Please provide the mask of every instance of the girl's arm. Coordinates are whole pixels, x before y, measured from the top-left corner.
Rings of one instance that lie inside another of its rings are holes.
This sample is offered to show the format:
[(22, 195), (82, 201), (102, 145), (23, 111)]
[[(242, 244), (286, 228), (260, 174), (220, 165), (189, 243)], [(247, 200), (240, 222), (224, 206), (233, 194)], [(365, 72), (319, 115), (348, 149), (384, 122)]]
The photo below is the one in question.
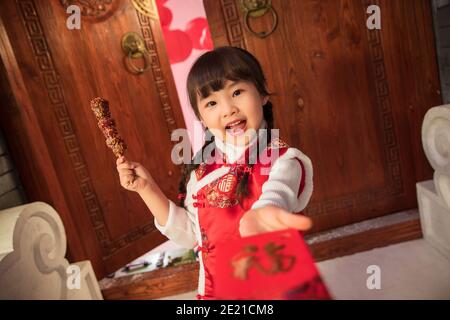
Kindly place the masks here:
[(305, 216), (292, 213), (302, 211), (306, 206), (311, 196), (313, 187), (312, 174), (313, 176), (312, 164), (309, 158), (296, 148), (289, 148), (286, 153), (278, 158), (271, 167), (269, 177), (262, 187), (262, 193), (257, 201), (255, 201), (250, 210), (246, 212), (240, 222), (240, 230), (241, 236), (248, 236), (266, 232), (279, 230), (289, 228), (294, 228), (305, 231), (312, 227), (312, 223), (311, 219)]
[(196, 243), (196, 234), (195, 219), (189, 211), (176, 205), (166, 197), (155, 181), (146, 169), (139, 163), (127, 161), (123, 156), (117, 160), (117, 169), (119, 173), (120, 182), (123, 187), (128, 190), (137, 192), (140, 196), (153, 215), (155, 227), (163, 234), (173, 241), (181, 246), (188, 248), (194, 247)]
[(153, 178), (145, 168), (139, 163), (128, 161), (124, 156), (118, 158), (116, 163), (121, 185), (128, 190), (137, 192), (141, 197), (159, 224), (163, 226), (166, 224), (169, 213), (169, 202), (167, 197), (163, 193)]
[(154, 216), (159, 225), (165, 226), (167, 222), (169, 214), (169, 201), (167, 197), (163, 193), (159, 187), (155, 184), (151, 186), (149, 186), (138, 192), (140, 196)]

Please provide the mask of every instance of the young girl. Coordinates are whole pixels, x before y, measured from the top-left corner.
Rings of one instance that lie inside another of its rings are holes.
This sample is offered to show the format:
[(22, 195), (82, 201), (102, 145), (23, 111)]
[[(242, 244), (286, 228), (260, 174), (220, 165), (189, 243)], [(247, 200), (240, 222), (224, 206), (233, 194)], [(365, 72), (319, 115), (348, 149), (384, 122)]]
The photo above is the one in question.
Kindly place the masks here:
[[(254, 56), (242, 49), (234, 47), (221, 47), (202, 55), (193, 65), (188, 76), (187, 87), (191, 104), (196, 115), (201, 121), (206, 130), (206, 136), (212, 135), (194, 158), (194, 163), (184, 165), (179, 187), (181, 200), (178, 206), (164, 195), (152, 177), (142, 165), (122, 157), (116, 161), (121, 184), (125, 189), (138, 192), (154, 216), (156, 227), (171, 240), (184, 247), (198, 249), (200, 265), (198, 299), (213, 299), (216, 252), (217, 244), (241, 237), (288, 228), (294, 228), (305, 231), (311, 227), (311, 220), (306, 216), (295, 214), (305, 208), (312, 194), (312, 165), (310, 159), (297, 149), (288, 147), (281, 139), (270, 137), (273, 127), (272, 106), (261, 66)], [(263, 161), (262, 153), (272, 161)], [(206, 149), (214, 151), (205, 157)], [(256, 152), (256, 159), (251, 157)]]

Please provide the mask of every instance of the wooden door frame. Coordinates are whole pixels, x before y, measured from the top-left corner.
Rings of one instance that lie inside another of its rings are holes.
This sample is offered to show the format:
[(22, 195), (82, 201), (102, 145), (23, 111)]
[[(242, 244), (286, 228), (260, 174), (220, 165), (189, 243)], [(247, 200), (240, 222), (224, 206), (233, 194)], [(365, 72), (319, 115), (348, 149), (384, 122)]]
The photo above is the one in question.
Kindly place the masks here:
[[(0, 123), (6, 132), (14, 132), (14, 135), (5, 134), (5, 138), (9, 146), (29, 201), (44, 201), (56, 209), (62, 218), (66, 230), (68, 257), (69, 261), (90, 260), (99, 279), (114, 271), (168, 239), (154, 227), (152, 214), (145, 222), (133, 227), (118, 236), (111, 236), (106, 226), (103, 213), (105, 209), (100, 206), (79, 140), (74, 129), (63, 84), (57, 78), (61, 74), (49, 43), (49, 34), (45, 34), (40, 9), (34, 0), (28, 1), (17, 1), (4, 6), (16, 10), (10, 14), (17, 15), (17, 19), (8, 20), (5, 11), (0, 16), (0, 67), (5, 71), (0, 77), (0, 93), (7, 98), (2, 103)], [(163, 35), (158, 21), (140, 13), (132, 4), (128, 3), (132, 19), (136, 13), (136, 23), (146, 44), (150, 55), (149, 82), (154, 87), (161, 107), (160, 114), (168, 134), (167, 141), (170, 145), (170, 134), (174, 129), (183, 128), (184, 120), (179, 103), (166, 50), (163, 44)], [(56, 161), (55, 152), (48, 147), (44, 130), (49, 126), (43, 126), (42, 115), (35, 108), (34, 93), (42, 91), (49, 106), (49, 114), (57, 116), (54, 123), (62, 151)], [(64, 175), (57, 163), (59, 159), (67, 165), (69, 181), (63, 179)], [(72, 195), (68, 185), (74, 180), (77, 184)], [(174, 180), (178, 174), (171, 169), (168, 173)], [(176, 197), (176, 188), (173, 188), (170, 196)], [(26, 78), (29, 73), (39, 80)], [(61, 7), (61, 15), (66, 11)]]
[[(68, 244), (68, 259), (73, 261), (73, 257), (87, 257), (76, 229), (76, 225), (73, 220), (54, 166), (42, 132), (33, 107), (31, 99), (24, 81), (23, 76), (18, 64), (7, 32), (0, 14), (0, 70), (4, 71), (0, 77), (0, 94), (7, 99), (2, 100), (0, 111), (2, 128), (6, 131), (5, 138), (12, 150), (11, 155), (16, 165), (27, 196), (30, 200), (43, 201), (58, 209), (65, 226)], [(13, 137), (7, 134), (8, 130), (20, 134)], [(33, 183), (26, 183), (27, 179), (33, 179)], [(16, 159), (27, 159), (20, 161)], [(10, 97), (9, 92), (13, 93)]]

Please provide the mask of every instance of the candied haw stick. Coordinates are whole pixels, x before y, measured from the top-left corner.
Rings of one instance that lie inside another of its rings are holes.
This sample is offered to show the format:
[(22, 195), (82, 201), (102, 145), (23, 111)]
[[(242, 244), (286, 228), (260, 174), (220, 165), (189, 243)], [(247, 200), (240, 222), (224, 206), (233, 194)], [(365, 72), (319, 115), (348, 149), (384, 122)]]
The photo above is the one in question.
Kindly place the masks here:
[(105, 137), (107, 146), (112, 150), (114, 154), (117, 158), (123, 155), (127, 147), (124, 141), (118, 133), (114, 120), (111, 116), (109, 109), (109, 105), (108, 101), (102, 98), (98, 97), (91, 100), (91, 108), (95, 115), (98, 121), (98, 125)]
[[(98, 121), (98, 126), (103, 133), (106, 139), (106, 145), (112, 150), (114, 154), (117, 158), (123, 155), (127, 147), (124, 141), (118, 133), (114, 120), (111, 116), (109, 105), (108, 101), (99, 97), (97, 97), (91, 100), (91, 108), (95, 115)], [(134, 182), (132, 181), (128, 181), (127, 184), (130, 185)]]

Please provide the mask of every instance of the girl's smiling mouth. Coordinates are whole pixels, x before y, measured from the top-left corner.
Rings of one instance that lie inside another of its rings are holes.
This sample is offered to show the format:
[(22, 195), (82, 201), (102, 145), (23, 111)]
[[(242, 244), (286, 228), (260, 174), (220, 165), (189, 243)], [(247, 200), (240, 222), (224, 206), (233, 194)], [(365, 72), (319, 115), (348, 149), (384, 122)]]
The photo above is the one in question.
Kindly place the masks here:
[(233, 136), (237, 136), (241, 135), (245, 132), (246, 124), (246, 120), (237, 120), (239, 121), (234, 121), (226, 126), (225, 129), (227, 134), (229, 134)]

